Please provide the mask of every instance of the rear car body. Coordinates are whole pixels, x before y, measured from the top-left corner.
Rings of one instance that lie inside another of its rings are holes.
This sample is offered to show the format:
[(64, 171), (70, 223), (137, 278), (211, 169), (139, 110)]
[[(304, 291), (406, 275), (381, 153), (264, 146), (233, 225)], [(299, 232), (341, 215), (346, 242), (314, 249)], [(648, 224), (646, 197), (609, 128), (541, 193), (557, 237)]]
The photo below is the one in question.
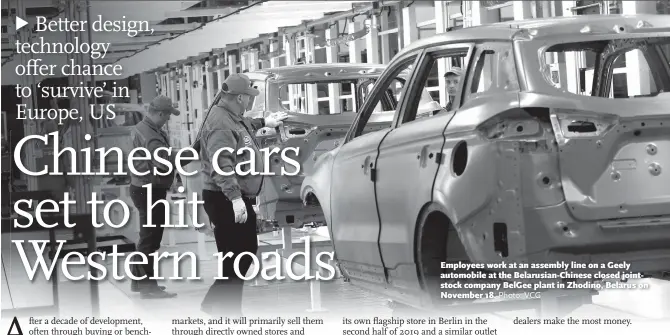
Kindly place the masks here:
[[(667, 171), (670, 160), (670, 68), (670, 21), (667, 16), (644, 15), (636, 16), (591, 16), (523, 21), (468, 28), (432, 37), (410, 45), (391, 61), (340, 147), (317, 160), (315, 169), (302, 185), (301, 198), (307, 203), (319, 203), (327, 221), (340, 267), (351, 281), (403, 303), (422, 308), (434, 308), (451, 302), (442, 298), (440, 263), (471, 262), (490, 264), (504, 262), (538, 263), (575, 262), (582, 264), (630, 263), (627, 272), (657, 275), (670, 270), (670, 175)], [(442, 72), (450, 61), (467, 69), (460, 82), (460, 94), (452, 102), (455, 109), (420, 118), (416, 114), (421, 87), (434, 80), (438, 68)], [(372, 133), (363, 132), (377, 97), (387, 83), (386, 77), (412, 63), (411, 81), (402, 91), (391, 128)], [(630, 70), (629, 81), (640, 72), (650, 76), (622, 93), (616, 80), (622, 58), (640, 60), (641, 69)], [(571, 62), (592, 64), (579, 72), (565, 65)], [(632, 92), (639, 85), (646, 86), (646, 92)], [(622, 271), (614, 268), (599, 268), (603, 271)], [(518, 272), (518, 268), (499, 271)]]

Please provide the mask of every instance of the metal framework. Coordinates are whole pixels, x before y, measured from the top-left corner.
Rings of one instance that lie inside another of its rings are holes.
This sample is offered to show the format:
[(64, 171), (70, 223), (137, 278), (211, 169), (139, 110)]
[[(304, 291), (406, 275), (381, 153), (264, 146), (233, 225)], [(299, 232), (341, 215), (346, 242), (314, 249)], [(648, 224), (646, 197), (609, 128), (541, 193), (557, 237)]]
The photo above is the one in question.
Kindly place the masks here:
[[(281, 28), (274, 34), (267, 36), (259, 36), (257, 40), (237, 45), (228, 45), (223, 49), (219, 49), (204, 58), (209, 65), (205, 81), (209, 83), (214, 73), (219, 84), (230, 73), (256, 70), (260, 68), (293, 65), (298, 62), (309, 63), (348, 61), (354, 63), (365, 61), (371, 63), (388, 63), (394, 54), (393, 44), (398, 50), (422, 37), (421, 32), (434, 27), (436, 34), (453, 29), (506, 21), (561, 16), (582, 15), (594, 10), (602, 14), (609, 14), (611, 8), (617, 8), (615, 1), (601, 1), (590, 4), (577, 6), (577, 1), (446, 1), (421, 2), (405, 1), (384, 1), (376, 4), (355, 7), (348, 11), (327, 14), (321, 19), (305, 22), (301, 25)], [(558, 83), (576, 92), (580, 83), (579, 69), (586, 67), (583, 55), (574, 54), (564, 58), (553, 57), (551, 69), (556, 73)], [(328, 88), (328, 95), (319, 97), (315, 85), (308, 85), (305, 90), (291, 86), (290, 95), (318, 104), (327, 101), (331, 111), (341, 111), (341, 101), (352, 98), (341, 93), (339, 85), (330, 84)], [(638, 52), (630, 52), (626, 57), (626, 67), (615, 71), (627, 74), (628, 87), (639, 88), (640, 92), (630, 92), (631, 95), (649, 93), (649, 73), (640, 69)], [(176, 86), (170, 74), (188, 67), (188, 62), (201, 61), (203, 56), (174, 64), (170, 64), (154, 71), (165, 92), (171, 93), (171, 97), (176, 98), (177, 91), (168, 88)], [(655, 2), (621, 2), (621, 14), (656, 13)], [(430, 91), (437, 91), (443, 105), (446, 101), (444, 74), (452, 66), (445, 60), (438, 63), (438, 82), (436, 86), (426, 87)], [(290, 229), (282, 229), (283, 251), (288, 252), (294, 248)], [(318, 297), (318, 282), (311, 287), (314, 309), (321, 307)], [(211, 99), (217, 93), (208, 83), (206, 95)], [(285, 102), (292, 109), (296, 108), (295, 98)], [(198, 104), (202, 102), (196, 98), (188, 100), (188, 104)], [(425, 12), (433, 9), (434, 17), (425, 17)], [(193, 110), (185, 105), (183, 100), (179, 100), (181, 108)], [(192, 89), (191, 85), (184, 86), (180, 81), (179, 87)], [(317, 110), (314, 105), (305, 112)], [(185, 93), (178, 93), (179, 97), (184, 97)]]

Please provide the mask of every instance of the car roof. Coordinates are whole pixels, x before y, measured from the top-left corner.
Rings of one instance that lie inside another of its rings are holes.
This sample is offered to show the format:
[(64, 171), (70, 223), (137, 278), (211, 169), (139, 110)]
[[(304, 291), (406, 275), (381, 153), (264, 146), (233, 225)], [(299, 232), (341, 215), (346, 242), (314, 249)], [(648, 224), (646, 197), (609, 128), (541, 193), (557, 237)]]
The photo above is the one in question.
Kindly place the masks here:
[(625, 27), (626, 32), (639, 32), (656, 31), (663, 28), (667, 30), (670, 26), (668, 15), (646, 14), (638, 14), (636, 15), (586, 15), (509, 21), (464, 28), (434, 35), (434, 36), (416, 41), (404, 48), (396, 57), (401, 57), (406, 54), (434, 45), (482, 40), (506, 40), (510, 41), (523, 38), (522, 32), (532, 32), (533, 38), (548, 38), (569, 35), (577, 37), (599, 34), (615, 34), (615, 27)]
[[(532, 36), (555, 36), (569, 34), (582, 35), (608, 33), (619, 33), (624, 31), (617, 31), (614, 29), (622, 26), (631, 30), (642, 32), (651, 28), (666, 28), (670, 27), (668, 15), (646, 14), (638, 14), (634, 15), (585, 15), (561, 17), (533, 19), (492, 24), (491, 26), (507, 26), (517, 30), (535, 30)], [(590, 29), (583, 30), (588, 25)]]
[(264, 69), (257, 71), (246, 73), (251, 79), (265, 79), (271, 76), (273, 81), (310, 81), (352, 79), (371, 77), (377, 78), (387, 66), (380, 64), (352, 63), (320, 63), (318, 64), (306, 64)]

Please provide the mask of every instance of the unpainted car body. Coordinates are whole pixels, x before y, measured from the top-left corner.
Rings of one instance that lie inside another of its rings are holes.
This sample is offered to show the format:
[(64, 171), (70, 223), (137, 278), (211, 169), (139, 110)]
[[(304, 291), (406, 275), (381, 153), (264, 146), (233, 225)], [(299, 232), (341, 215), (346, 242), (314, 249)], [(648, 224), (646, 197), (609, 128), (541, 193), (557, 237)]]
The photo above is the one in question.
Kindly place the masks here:
[[(561, 261), (584, 263), (631, 262), (629, 271), (656, 274), (670, 270), (670, 161), (670, 69), (666, 45), (670, 38), (669, 16), (643, 15), (635, 16), (585, 16), (513, 22), (467, 28), (420, 40), (401, 51), (389, 64), (368, 97), (341, 146), (319, 157), (311, 174), (306, 177), (300, 190), (304, 205), (321, 207), (328, 225), (336, 257), (345, 276), (356, 284), (417, 308), (434, 308), (451, 303), (440, 298), (441, 262), (513, 263), (547, 263)], [(468, 60), (453, 110), (421, 119), (413, 116), (423, 78), (436, 57), (459, 52)], [(587, 49), (596, 53), (591, 96), (577, 94), (554, 84), (545, 55), (554, 52), (570, 52)], [(615, 58), (637, 48), (647, 60), (658, 92), (645, 96), (610, 99)], [(369, 134), (361, 131), (389, 75), (407, 63), (414, 64), (409, 85), (405, 87), (391, 127)], [(480, 79), (489, 75), (488, 86), (481, 90)], [(488, 54), (493, 60), (490, 67), (483, 62)], [(511, 273), (519, 269), (502, 269)]]
[[(260, 91), (260, 95), (251, 101), (245, 116), (251, 118), (265, 117), (274, 112), (286, 112), (289, 116), (278, 129), (265, 128), (259, 129), (256, 135), (261, 147), (273, 149), (298, 148), (297, 156), (290, 151), (286, 152), (287, 156), (299, 162), (301, 170), (299, 174), (293, 176), (282, 174), (282, 168), (292, 175), (295, 171), (294, 167), (282, 160), (280, 154), (275, 154), (269, 163), (269, 172), (275, 175), (266, 177), (255, 206), (258, 216), (258, 233), (286, 226), (298, 228), (306, 223), (319, 225), (325, 223), (320, 208), (303, 208), (299, 191), (305, 174), (310, 174), (315, 161), (323, 153), (337, 147), (346, 134), (356, 116), (355, 112), (370, 88), (385, 66), (376, 64), (331, 63), (329, 64), (309, 64), (266, 69), (245, 73), (252, 81), (252, 86)], [(339, 111), (330, 111), (328, 97), (311, 102), (305, 93), (314, 90), (312, 98), (328, 92), (328, 85), (335, 85), (341, 93), (339, 104), (343, 109)], [(376, 113), (367, 127), (371, 131), (388, 127), (392, 120), (392, 113)], [(182, 176), (189, 194), (194, 192), (200, 194), (200, 181), (193, 179), (200, 177), (196, 176)], [(289, 99), (295, 99), (295, 110), (291, 110)], [(212, 106), (216, 105), (220, 99), (219, 93), (213, 101)], [(200, 163), (196, 161), (188, 164), (196, 169)], [(401, 74), (398, 79), (403, 80)]]
[[(257, 132), (257, 137), (262, 147), (279, 148), (298, 148), (298, 155), (287, 152), (288, 156), (300, 163), (301, 172), (294, 176), (284, 175), (280, 172), (283, 168), (290, 173), (295, 172), (293, 167), (280, 159), (279, 155), (271, 161), (270, 170), (274, 175), (265, 181), (256, 203), (258, 218), (261, 225), (278, 227), (291, 226), (297, 229), (306, 223), (320, 224), (324, 223), (320, 210), (304, 208), (299, 197), (299, 190), (305, 174), (310, 172), (316, 158), (323, 153), (337, 147), (350, 127), (356, 115), (353, 111), (359, 108), (368, 85), (375, 80), (384, 69), (384, 65), (336, 63), (332, 64), (307, 64), (266, 69), (245, 74), (252, 80), (252, 85), (262, 93), (253, 102), (245, 116), (251, 118), (264, 117), (274, 112), (285, 111), (289, 116), (278, 129), (263, 128)], [(350, 101), (340, 99), (340, 104), (350, 103), (339, 111), (331, 111), (329, 101), (309, 101), (311, 90), (317, 90), (313, 96), (328, 95), (328, 88), (330, 84), (339, 86), (341, 93), (350, 84)], [(378, 118), (379, 122), (390, 124), (392, 116)], [(291, 111), (290, 99), (295, 101)]]

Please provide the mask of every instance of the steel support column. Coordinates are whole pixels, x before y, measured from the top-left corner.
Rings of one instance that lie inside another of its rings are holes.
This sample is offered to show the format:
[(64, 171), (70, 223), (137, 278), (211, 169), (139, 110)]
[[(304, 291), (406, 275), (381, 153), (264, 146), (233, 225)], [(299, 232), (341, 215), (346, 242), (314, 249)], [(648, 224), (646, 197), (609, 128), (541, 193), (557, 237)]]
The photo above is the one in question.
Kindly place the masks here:
[(255, 50), (250, 51), (248, 57), (248, 70), (251, 71), (257, 71), (259, 68), (259, 58), (258, 56), (259, 52), (257, 49), (253, 49)]
[[(355, 40), (348, 43), (349, 61), (351, 63), (362, 63), (362, 48), (360, 40)], [(347, 22), (348, 32), (350, 34), (352, 34), (363, 28), (361, 22), (353, 21)], [(352, 83), (350, 86), (351, 93), (352, 91), (351, 99), (354, 112), (357, 112), (357, 106), (354, 99), (355, 93), (355, 87)]]
[[(331, 83), (328, 84), (329, 108), (330, 113), (334, 114), (342, 112), (340, 96), (341, 94), (340, 84)], [(339, 60), (339, 45), (337, 44), (326, 46), (326, 55), (328, 63), (337, 63)], [(326, 40), (332, 40), (337, 38), (339, 33), (339, 24), (336, 23), (331, 27), (326, 30), (325, 35)]]
[(404, 29), (405, 31), (403, 19), (404, 17), (404, 11), (402, 10), (403, 6), (402, 2), (401, 2), (395, 5), (396, 11), (397, 35), (398, 46), (400, 50), (401, 49), (405, 47), (404, 40)]
[(265, 58), (265, 55), (263, 58), (265, 59), (260, 59), (260, 50), (262, 50), (266, 53), (269, 52), (271, 44), (272, 46), (273, 41), (271, 40), (264, 42), (262, 47), (257, 54), (258, 56), (259, 65), (259, 69), (266, 69), (271, 68), (271, 64), (270, 59)]
[(172, 73), (169, 68), (167, 72), (163, 74), (164, 79), (165, 89), (162, 93), (167, 96), (175, 103), (175, 99), (173, 95), (171, 84), (172, 80), (171, 79)]
[[(162, 95), (165, 90), (163, 86), (162, 75), (160, 72), (155, 72), (151, 73), (145, 73), (145, 75), (149, 75), (149, 76), (153, 77), (156, 83), (155, 92), (156, 95)], [(144, 90), (144, 86), (142, 94), (143, 100), (145, 100), (144, 97), (145, 93)]]
[[(206, 84), (205, 80), (206, 71), (203, 71), (205, 66), (200, 60), (192, 65), (193, 73), (191, 86), (193, 91), (193, 96), (192, 123), (191, 128), (198, 129), (197, 121), (202, 118), (202, 111), (206, 109), (206, 92), (205, 88)], [(191, 140), (195, 140), (195, 136), (197, 136), (197, 129), (194, 135)]]
[(235, 55), (229, 55), (228, 58), (228, 67), (229, 75), (231, 75), (238, 72), (237, 70), (238, 66), (237, 61), (237, 56)]
[(175, 118), (175, 122), (173, 123), (176, 127), (171, 127), (171, 129), (175, 129), (178, 133), (171, 136), (177, 135), (179, 139), (180, 144), (181, 148), (187, 146), (189, 141), (188, 138), (188, 134), (184, 126), (187, 122), (187, 112), (188, 106), (186, 97), (188, 93), (187, 80), (187, 76), (188, 70), (186, 65), (180, 63), (179, 68), (179, 72), (178, 83), (179, 97), (178, 104), (181, 114)]
[(179, 108), (182, 114), (180, 116), (185, 115), (183, 114), (186, 110), (186, 104), (185, 93), (186, 95), (185, 86), (185, 66), (181, 64), (178, 68), (177, 74), (178, 76), (177, 80), (178, 84), (177, 86), (178, 94), (179, 98), (178, 103)]
[(315, 45), (314, 40), (315, 40), (314, 36), (306, 36), (304, 40), (305, 48), (304, 53), (305, 51), (305, 63), (313, 64), (316, 63), (315, 52)]
[[(349, 63), (362, 63), (362, 49), (361, 51), (359, 40), (355, 40), (348, 43), (349, 53)], [(348, 34), (352, 34), (356, 32), (362, 28), (361, 22), (348, 22)]]
[[(307, 84), (305, 93), (306, 97), (306, 112), (310, 114), (319, 114), (318, 91), (317, 84)], [(305, 59), (306, 63), (312, 64), (316, 62), (315, 59), (315, 53), (314, 36), (306, 36), (305, 39)]]
[(191, 141), (193, 141), (197, 135), (197, 128), (198, 130), (197, 120), (202, 117), (202, 108), (203, 104), (202, 99), (202, 93), (204, 84), (203, 80), (202, 71), (203, 64), (199, 61), (192, 63), (191, 70), (190, 87), (192, 93), (190, 115), (190, 128), (189, 132)]
[(470, 13), (471, 17), (471, 26), (486, 25), (484, 24), (496, 23), (500, 21), (500, 10), (498, 9), (489, 10), (488, 8), (482, 6), (480, 1), (471, 1), (469, 2), (471, 9)]
[[(188, 92), (186, 104), (187, 108), (187, 114), (193, 113), (195, 104), (194, 102), (195, 100), (195, 95), (194, 93), (195, 89), (193, 85), (195, 74), (197, 70), (193, 63), (189, 63), (186, 67), (186, 75), (185, 90)], [(187, 121), (192, 121), (192, 119)]]
[[(381, 36), (380, 46), (381, 48), (381, 64), (388, 64), (391, 58), (390, 41), (390, 36), (387, 34)], [(379, 25), (381, 31), (387, 31), (389, 28), (388, 15), (383, 10), (379, 18)], [(388, 7), (387, 10), (391, 10)]]
[[(640, 50), (636, 50), (625, 53), (628, 94), (628, 96), (642, 95), (651, 94), (651, 89), (652, 81), (649, 68)], [(622, 1), (622, 15), (641, 14), (656, 14), (656, 1)]]
[(171, 98), (173, 100), (171, 96), (169, 95), (171, 94), (169, 80), (170, 73), (169, 72), (165, 73), (166, 72), (162, 73), (161, 74), (162, 94), (167, 96)]
[(513, 8), (514, 20), (520, 20), (529, 19), (533, 18), (533, 15), (531, 5), (531, 1), (513, 1)]
[(243, 73), (249, 69), (248, 53), (246, 52), (241, 52), (240, 55), (240, 63), (241, 69), (240, 67), (240, 72)]
[[(271, 53), (276, 51), (280, 49), (279, 47), (280, 45), (280, 41), (276, 40), (273, 40), (270, 45), (270, 51)], [(280, 62), (280, 58), (279, 57), (275, 57), (270, 59), (270, 67), (273, 68), (279, 67)]]
[(164, 95), (171, 98), (172, 99), (170, 95), (168, 80), (169, 76), (169, 73), (160, 73), (159, 75), (160, 85), (161, 89), (160, 94)]
[(549, 18), (556, 15), (554, 10), (552, 10), (554, 1), (539, 1), (539, 2), (541, 6), (541, 16), (539, 15), (540, 13), (538, 13), (538, 17), (547, 18)]
[[(284, 46), (286, 61), (287, 66), (294, 65), (297, 57), (296, 52), (296, 41), (294, 36), (284, 35)], [(295, 96), (296, 96), (296, 91), (294, 85), (289, 85), (289, 109), (292, 111), (296, 111), (297, 107)]]
[(294, 36), (284, 35), (284, 46), (286, 61), (286, 65), (289, 66), (294, 65), (296, 61), (297, 56), (296, 53), (296, 43), (295, 38)]
[(419, 32), (417, 27), (416, 10), (415, 6), (410, 6), (402, 9), (403, 36), (403, 46), (405, 47), (419, 38)]
[[(217, 84), (217, 88), (220, 90), (225, 79), (225, 68), (226, 60), (228, 59), (227, 56), (223, 55), (219, 55), (219, 57), (217, 57), (216, 63), (218, 67), (217, 72), (218, 73), (217, 78), (218, 83)], [(215, 91), (215, 95), (218, 91), (218, 89), (216, 93)]]
[[(435, 17), (436, 33), (439, 34), (444, 33), (449, 27), (450, 22), (448, 9), (449, 3), (442, 1), (435, 1)], [(451, 64), (445, 58), (441, 59), (438, 59), (438, 71), (439, 93), (440, 106), (446, 106), (448, 102), (448, 97), (446, 93), (446, 82), (444, 76), (447, 70), (451, 69)]]
[(170, 97), (173, 102), (174, 103), (178, 103), (178, 92), (177, 94), (178, 87), (177, 82), (178, 84), (178, 79), (175, 77), (178, 76), (178, 72), (174, 69), (170, 69), (167, 75), (168, 85), (168, 91), (170, 95)]
[(365, 21), (365, 25), (369, 27), (369, 32), (366, 36), (366, 41), (367, 57), (366, 62), (372, 64), (380, 64), (379, 48), (380, 46), (379, 41), (379, 37), (378, 22), (377, 17), (373, 15), (371, 18)]
[[(561, 73), (565, 73), (566, 82), (564, 87), (566, 87), (569, 92), (580, 94), (579, 85), (579, 69), (585, 67), (586, 60), (583, 52), (565, 52), (565, 66), (560, 68)], [(572, 16), (576, 15), (572, 8), (576, 7), (577, 1), (562, 1), (563, 16)]]
[[(477, 1), (470, 1), (471, 7), (471, 20), (472, 26), (484, 25), (494, 23), (500, 22), (500, 9), (489, 9), (482, 6), (481, 2)], [(482, 74), (482, 78), (480, 82), (480, 85), (487, 82), (493, 78), (490, 78), (491, 74), (489, 71), (483, 71)]]
[(213, 72), (208, 71), (212, 68), (216, 66), (216, 59), (207, 59), (205, 63), (205, 69), (204, 73), (206, 85), (204, 97), (202, 102), (203, 108), (202, 113), (203, 117), (207, 110), (209, 105), (213, 100), (216, 93), (216, 84), (214, 80)]

